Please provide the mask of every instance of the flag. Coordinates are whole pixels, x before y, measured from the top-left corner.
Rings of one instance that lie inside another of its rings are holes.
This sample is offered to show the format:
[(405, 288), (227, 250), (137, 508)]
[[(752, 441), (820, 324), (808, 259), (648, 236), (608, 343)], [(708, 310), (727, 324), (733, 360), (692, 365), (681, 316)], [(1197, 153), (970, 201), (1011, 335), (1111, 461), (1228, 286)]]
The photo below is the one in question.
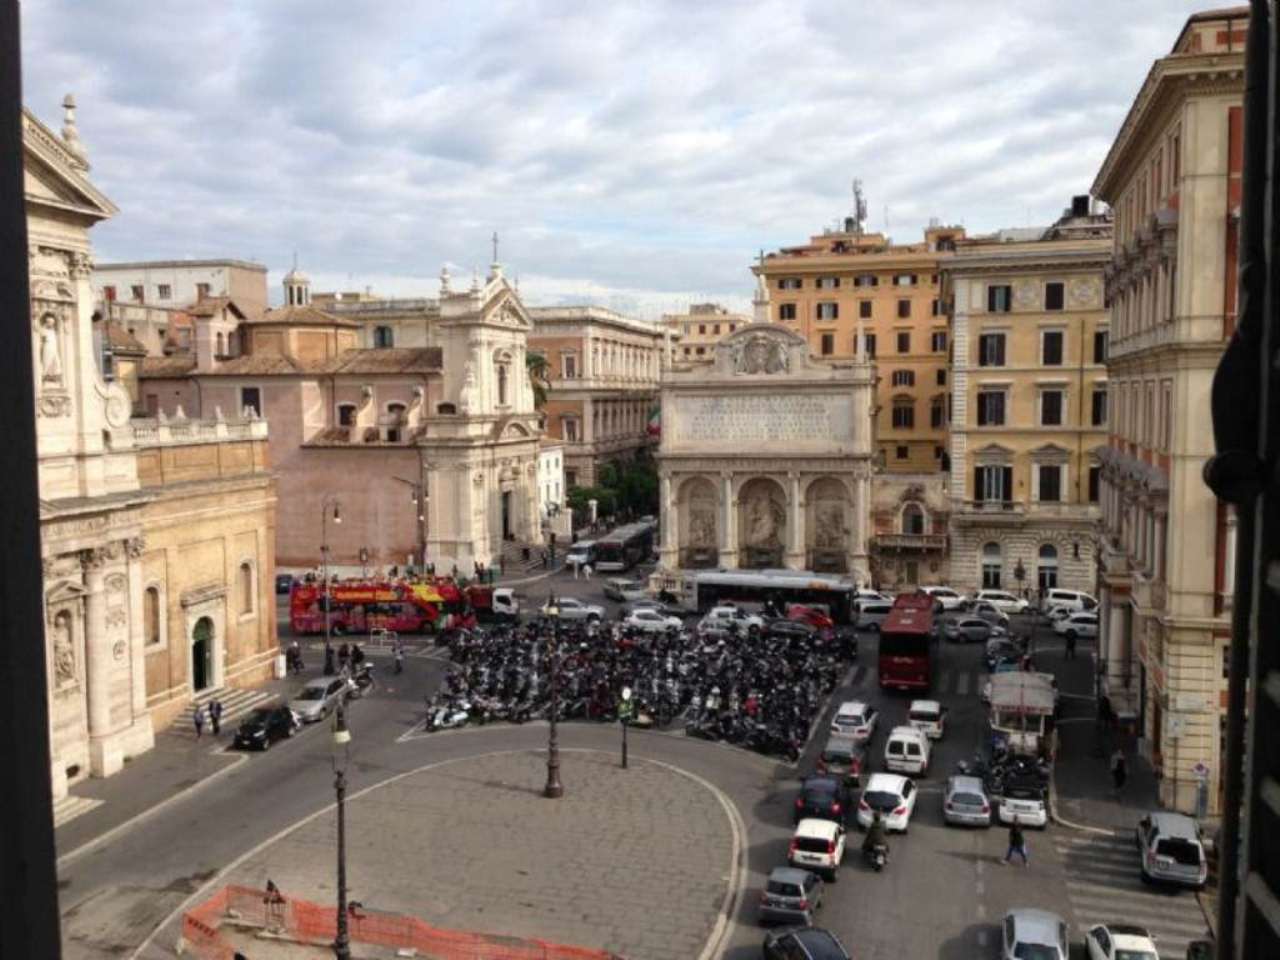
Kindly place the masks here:
[(661, 422), (660, 405), (655, 404), (652, 408), (649, 414), (647, 424), (647, 432), (650, 436), (659, 437), (661, 432)]

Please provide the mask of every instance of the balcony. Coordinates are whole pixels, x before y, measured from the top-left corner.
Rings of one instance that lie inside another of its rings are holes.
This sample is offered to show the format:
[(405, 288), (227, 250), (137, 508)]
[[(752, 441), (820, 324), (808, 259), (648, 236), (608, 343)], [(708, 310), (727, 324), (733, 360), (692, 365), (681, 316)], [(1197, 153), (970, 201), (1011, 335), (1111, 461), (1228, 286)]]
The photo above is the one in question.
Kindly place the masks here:
[(1131, 580), (1131, 601), (1141, 615), (1156, 615), (1164, 612), (1167, 601), (1167, 591), (1166, 584), (1148, 574), (1135, 572)]
[(237, 421), (176, 418), (135, 418), (131, 421), (136, 449), (143, 449), (165, 446), (177, 446), (228, 441), (265, 440), (269, 434), (266, 420), (254, 419)]
[(1020, 501), (1003, 501), (995, 500), (987, 501), (963, 500), (952, 511), (953, 520), (962, 523), (969, 522), (986, 524), (997, 523), (1021, 523), (1026, 519), (1027, 505)]
[(947, 545), (947, 536), (942, 534), (889, 533), (891, 534), (878, 534), (872, 537), (872, 548), (883, 551), (912, 552), (945, 552)]

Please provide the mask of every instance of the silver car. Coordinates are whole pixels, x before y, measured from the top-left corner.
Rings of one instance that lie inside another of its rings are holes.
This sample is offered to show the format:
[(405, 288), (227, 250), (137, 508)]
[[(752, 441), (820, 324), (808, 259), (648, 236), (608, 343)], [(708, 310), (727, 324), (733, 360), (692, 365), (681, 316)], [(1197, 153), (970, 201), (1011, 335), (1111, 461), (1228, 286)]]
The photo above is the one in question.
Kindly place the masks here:
[(949, 824), (990, 827), (991, 823), (991, 803), (981, 779), (975, 776), (963, 775), (955, 775), (948, 778), (945, 788), (943, 804), (944, 820)]
[(760, 901), (759, 918), (762, 923), (781, 922), (811, 925), (814, 913), (821, 905), (823, 897), (823, 881), (815, 874), (807, 870), (790, 867), (775, 867), (767, 879)]
[(350, 695), (351, 682), (344, 677), (322, 677), (308, 681), (288, 703), (289, 708), (305, 723), (317, 722), (325, 718), (342, 702)]
[[(605, 612), (602, 606), (594, 604), (588, 604), (575, 598), (561, 597), (556, 600), (557, 616), (560, 620), (569, 621), (580, 621), (602, 620)], [(549, 605), (544, 604), (541, 611), (544, 616), (549, 615)]]
[(992, 626), (987, 621), (977, 617), (965, 616), (949, 622), (945, 625), (945, 635), (948, 640), (955, 642), (984, 642), (992, 636)]
[(1005, 914), (1002, 925), (1002, 960), (1069, 960), (1068, 929), (1064, 920), (1058, 914), (1038, 909), (1013, 909)]

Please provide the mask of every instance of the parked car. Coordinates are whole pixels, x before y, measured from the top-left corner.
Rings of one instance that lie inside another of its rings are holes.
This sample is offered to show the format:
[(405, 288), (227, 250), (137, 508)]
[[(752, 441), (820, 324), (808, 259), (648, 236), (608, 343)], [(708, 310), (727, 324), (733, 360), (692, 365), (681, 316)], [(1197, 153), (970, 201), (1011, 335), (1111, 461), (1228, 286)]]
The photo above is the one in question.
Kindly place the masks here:
[(845, 784), (856, 788), (860, 785), (862, 773), (866, 763), (866, 747), (852, 736), (832, 735), (828, 740), (817, 760), (816, 767), (818, 774), (840, 779)]
[(947, 622), (944, 628), (944, 635), (950, 641), (959, 643), (980, 642), (986, 642), (992, 635), (992, 626), (986, 620), (967, 615)]
[(764, 625), (763, 618), (756, 614), (750, 613), (735, 605), (722, 605), (711, 608), (699, 624), (699, 629), (717, 626), (727, 627), (735, 626), (744, 633), (752, 627), (762, 629)]
[(921, 591), (931, 596), (944, 611), (953, 611), (962, 609), (965, 603), (965, 596), (949, 587), (943, 586), (926, 586), (920, 588)]
[(888, 616), (892, 608), (892, 602), (885, 600), (868, 600), (860, 604), (858, 613), (855, 623), (856, 629), (878, 631), (880, 626)]
[(783, 618), (770, 618), (765, 620), (763, 630), (766, 635), (793, 640), (809, 641), (819, 632), (816, 628), (804, 622)]
[(858, 590), (855, 594), (853, 600), (853, 604), (855, 612), (861, 610), (863, 604), (867, 602), (880, 603), (884, 602), (891, 603), (893, 598), (889, 595), (878, 591), (868, 590)]
[(793, 813), (793, 822), (814, 818), (828, 819), (843, 825), (846, 821), (850, 798), (846, 787), (839, 777), (821, 775), (807, 778), (802, 782), (800, 792), (795, 801)]
[(1013, 909), (1005, 914), (1002, 925), (1002, 960), (1068, 960), (1069, 952), (1067, 923), (1059, 916), (1049, 911), (1034, 909)]
[(1088, 638), (1096, 638), (1098, 634), (1098, 615), (1094, 612), (1076, 612), (1054, 622), (1053, 628), (1057, 634), (1073, 639), (1081, 637)]
[(846, 701), (841, 703), (831, 722), (831, 734), (847, 735), (859, 742), (865, 743), (871, 739), (878, 723), (879, 711), (873, 706), (861, 701)]
[(859, 825), (865, 829), (871, 824), (874, 810), (879, 810), (886, 830), (907, 833), (909, 822), (914, 809), (918, 792), (913, 781), (902, 775), (890, 773), (873, 773), (868, 779), (858, 804), (856, 818)]
[(286, 573), (277, 573), (275, 580), (275, 591), (277, 595), (290, 594), (294, 580), (293, 575)]
[(603, 592), (606, 598), (619, 602), (627, 602), (646, 598), (648, 594), (647, 589), (642, 581), (633, 579), (617, 578), (612, 578), (605, 581)]
[(936, 740), (941, 738), (945, 731), (946, 709), (938, 701), (930, 700), (913, 700), (910, 704), (908, 710), (908, 725), (921, 731), (930, 739)]
[(824, 893), (823, 881), (818, 875), (808, 870), (789, 867), (775, 867), (770, 873), (762, 890), (759, 908), (759, 918), (762, 923), (784, 922), (809, 926), (813, 922), (815, 911), (821, 907)]
[[(567, 597), (562, 597), (556, 599), (557, 615), (558, 619), (566, 621), (583, 621), (602, 620), (605, 613), (604, 608), (597, 604), (589, 604), (575, 598)], [(549, 616), (549, 604), (544, 604), (541, 609), (542, 616)]]
[(1005, 638), (994, 638), (987, 643), (984, 658), (988, 670), (994, 670), (996, 664), (1003, 660), (1010, 659), (1019, 660), (1023, 654), (1023, 647), (1015, 641)]
[(640, 610), (651, 610), (665, 616), (683, 617), (684, 612), (680, 607), (664, 603), (658, 599), (646, 597), (629, 601), (621, 609), (621, 614), (624, 618), (631, 613)]
[(842, 824), (827, 819), (807, 818), (799, 821), (792, 836), (788, 853), (788, 863), (792, 866), (814, 871), (823, 875), (828, 882), (836, 881), (845, 850), (845, 830)]
[(763, 960), (850, 960), (850, 956), (836, 936), (827, 930), (816, 928), (801, 928), (773, 933), (767, 936), (763, 944)]
[(981, 778), (968, 775), (953, 775), (946, 781), (943, 800), (944, 821), (948, 824), (989, 827), (991, 823), (991, 802)]
[(641, 609), (631, 612), (622, 621), (625, 626), (649, 633), (659, 633), (671, 630), (679, 631), (683, 625), (682, 620), (677, 617), (664, 615), (652, 610)]
[(971, 601), (971, 606), (982, 601), (988, 601), (1004, 613), (1021, 613), (1029, 610), (1030, 604), (1027, 599), (1018, 597), (1006, 591), (987, 589), (976, 592)]
[(1085, 935), (1085, 944), (1088, 960), (1160, 960), (1154, 940), (1146, 928), (1131, 924), (1118, 923), (1093, 926)]
[(289, 702), (288, 707), (305, 723), (316, 722), (325, 718), (342, 702), (348, 698), (351, 692), (352, 683), (349, 679), (342, 677), (320, 677), (307, 682)]
[(1002, 824), (1012, 824), (1015, 820), (1022, 825), (1040, 828), (1046, 827), (1048, 823), (1047, 796), (1047, 788), (1042, 782), (1028, 778), (1011, 781), (1006, 779), (998, 804), (998, 818)]
[(248, 749), (267, 750), (276, 741), (292, 737), (301, 727), (301, 720), (289, 707), (282, 704), (255, 707), (240, 723), (235, 734), (234, 744), (237, 748)]
[(1061, 608), (1074, 612), (1095, 610), (1098, 605), (1097, 600), (1089, 594), (1078, 591), (1056, 588), (1052, 588), (1045, 592), (1041, 605), (1043, 610), (1048, 611)]
[(1141, 819), (1136, 828), (1136, 838), (1140, 854), (1140, 870), (1143, 882), (1160, 882), (1202, 889), (1207, 880), (1208, 868), (1200, 827), (1194, 819), (1184, 814), (1156, 811)]
[(916, 775), (924, 775), (929, 765), (931, 749), (928, 738), (923, 732), (911, 726), (897, 726), (891, 731), (885, 743), (884, 762), (885, 768), (891, 771)]
[(1073, 611), (1066, 607), (1052, 607), (1046, 612), (1046, 616), (1051, 624), (1059, 620), (1064, 619), (1069, 616)]
[(993, 626), (999, 626), (1008, 629), (1010, 624), (1010, 616), (987, 600), (974, 602), (968, 612), (970, 615), (984, 620)]

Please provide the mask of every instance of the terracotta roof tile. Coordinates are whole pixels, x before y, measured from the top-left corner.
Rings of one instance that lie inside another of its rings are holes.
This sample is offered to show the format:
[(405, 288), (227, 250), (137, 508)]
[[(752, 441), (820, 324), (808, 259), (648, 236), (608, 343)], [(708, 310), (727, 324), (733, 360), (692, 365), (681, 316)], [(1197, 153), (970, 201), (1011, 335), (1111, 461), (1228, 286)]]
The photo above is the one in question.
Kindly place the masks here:
[(229, 297), (209, 297), (199, 300), (190, 306), (185, 308), (185, 312), (194, 317), (213, 316), (224, 308), (229, 308), (233, 315), (241, 319), (245, 319), (245, 314), (237, 304)]
[(360, 324), (355, 321), (347, 320), (308, 305), (309, 306), (285, 306), (269, 310), (260, 317), (246, 321), (255, 324), (278, 324), (336, 326), (354, 328), (359, 328)]
[(144, 345), (118, 321), (110, 321), (106, 327), (107, 343), (113, 353), (145, 355), (147, 350)]
[(171, 356), (158, 357), (148, 356), (143, 360), (140, 377), (144, 379), (153, 378), (169, 378), (185, 376), (195, 369), (195, 357), (188, 353), (184, 353)]
[(442, 352), (440, 347), (421, 348), (388, 348), (354, 349), (345, 351), (325, 365), (325, 373), (377, 374), (382, 373), (423, 373), (440, 372), (442, 365)]

